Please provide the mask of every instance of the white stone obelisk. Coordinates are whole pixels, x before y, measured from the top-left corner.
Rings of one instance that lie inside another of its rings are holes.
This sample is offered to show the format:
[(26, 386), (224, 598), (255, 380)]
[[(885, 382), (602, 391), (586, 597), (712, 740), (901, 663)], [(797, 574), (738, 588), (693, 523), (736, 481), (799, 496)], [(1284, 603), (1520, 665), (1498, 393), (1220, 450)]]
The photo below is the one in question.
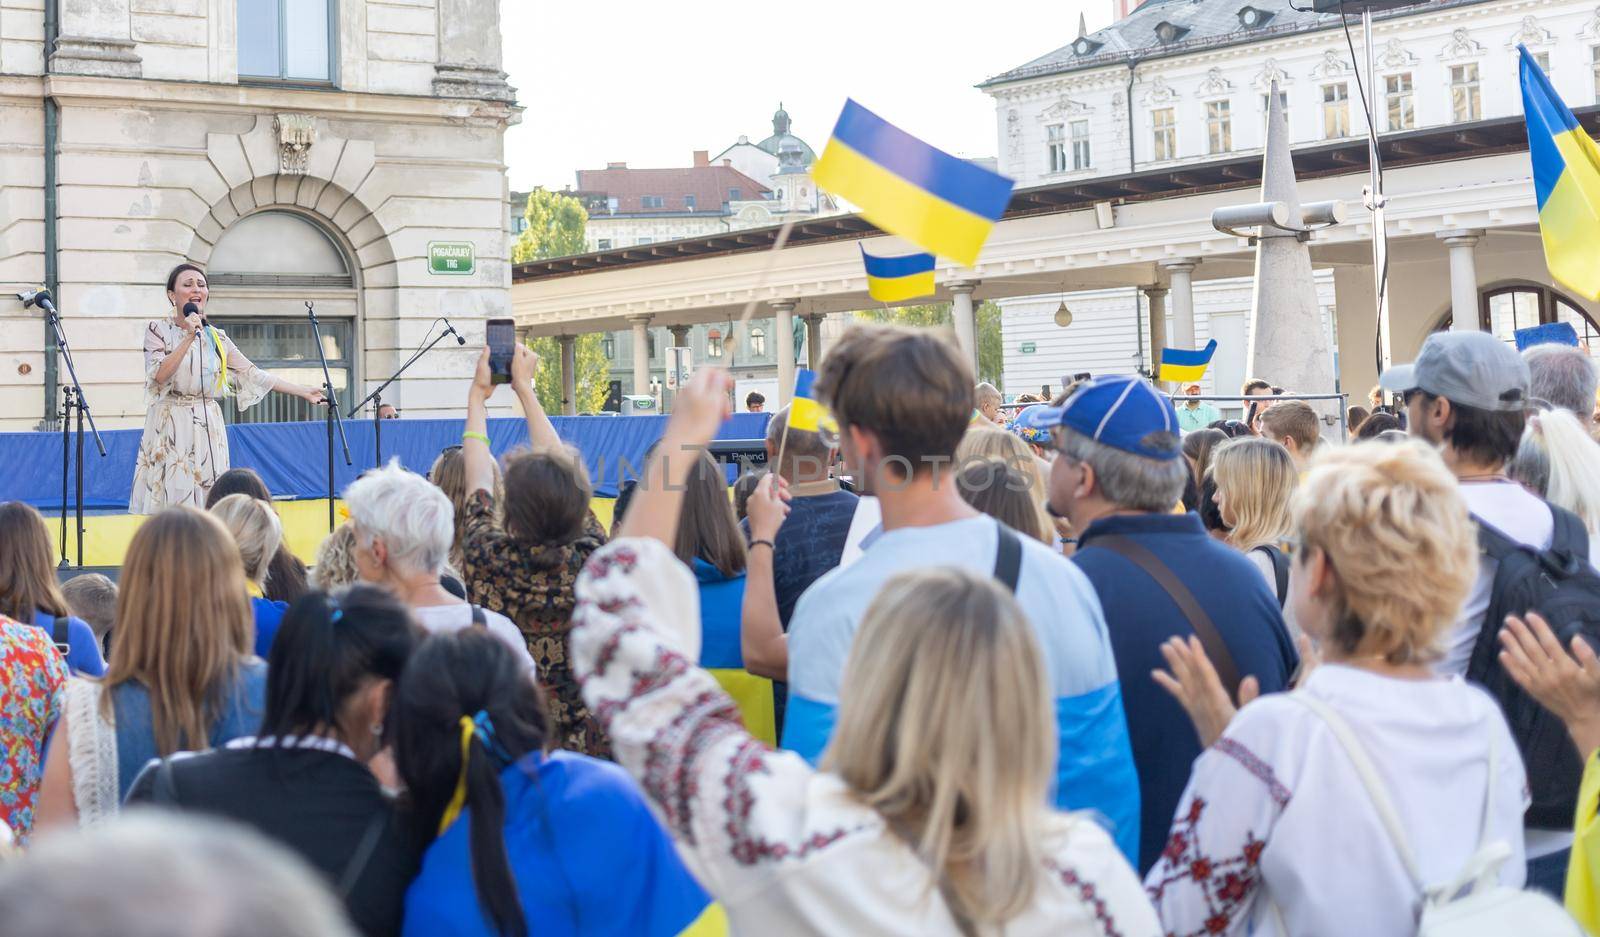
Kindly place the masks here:
[[(1308, 245), (1294, 231), (1263, 225), (1257, 245), (1256, 276), (1250, 323), (1251, 346), (1247, 356), (1247, 378), (1262, 378), (1293, 393), (1334, 393), (1335, 387), (1331, 339), (1320, 312)], [(1269, 93), (1269, 110), (1260, 202), (1280, 202), (1288, 206), (1287, 224), (1297, 228), (1304, 225), (1289, 144), (1287, 121), (1275, 81)], [(1320, 414), (1335, 415), (1337, 401), (1318, 401), (1311, 404)]]

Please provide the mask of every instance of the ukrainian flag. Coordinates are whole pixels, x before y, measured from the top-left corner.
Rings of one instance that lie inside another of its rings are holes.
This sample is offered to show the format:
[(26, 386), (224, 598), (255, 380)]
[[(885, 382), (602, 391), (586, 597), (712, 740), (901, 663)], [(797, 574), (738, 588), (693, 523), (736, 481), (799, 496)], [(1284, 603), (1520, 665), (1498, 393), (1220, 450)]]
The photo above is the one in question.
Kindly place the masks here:
[(1175, 382), (1185, 382), (1198, 381), (1204, 374), (1213, 356), (1218, 344), (1215, 339), (1211, 339), (1203, 349), (1194, 350), (1162, 348), (1158, 378), (1162, 381)]
[(837, 424), (825, 408), (814, 398), (812, 388), (817, 375), (814, 371), (807, 369), (799, 369), (796, 374), (795, 389), (789, 408), (787, 429), (815, 432), (826, 429), (832, 432), (837, 432)]
[(889, 233), (909, 241), (931, 253), (948, 256), (967, 266), (974, 265), (995, 221), (1000, 218), (1008, 204), (1014, 181), (934, 148), (894, 126), (852, 100), (847, 101), (823, 153), (811, 169), (816, 185), (859, 206), (865, 218)]
[(1600, 152), (1525, 48), (1519, 45), (1521, 85), (1540, 224), (1547, 265), (1552, 277), (1592, 301), (1600, 299)]
[(882, 302), (893, 303), (929, 295), (935, 292), (935, 279), (934, 274), (935, 258), (932, 254), (920, 253), (901, 256), (883, 257), (870, 255), (861, 247), (861, 252), (871, 298)]

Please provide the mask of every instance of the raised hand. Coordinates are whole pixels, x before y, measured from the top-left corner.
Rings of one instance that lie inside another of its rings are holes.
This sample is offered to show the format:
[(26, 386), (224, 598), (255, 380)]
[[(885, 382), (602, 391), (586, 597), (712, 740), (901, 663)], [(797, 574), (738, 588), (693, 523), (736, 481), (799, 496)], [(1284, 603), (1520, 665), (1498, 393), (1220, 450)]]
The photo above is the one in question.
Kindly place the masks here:
[(469, 391), (469, 402), (473, 400), (480, 402), (487, 401), (492, 394), (494, 389), (490, 365), (490, 353), (488, 347), (484, 345), (476, 366), (476, 370)]
[(1170, 673), (1158, 670), (1152, 672), (1152, 678), (1180, 703), (1191, 718), (1203, 747), (1208, 747), (1219, 738), (1238, 710), (1259, 696), (1259, 682), (1254, 676), (1247, 676), (1241, 681), (1237, 703), (1230, 699), (1198, 638), (1192, 635), (1186, 638), (1174, 637), (1162, 644), (1160, 650), (1168, 665)]
[(525, 391), (531, 391), (540, 365), (540, 357), (524, 344), (516, 343), (510, 369), (512, 387), (519, 393)]
[(790, 510), (790, 495), (787, 482), (774, 472), (768, 472), (759, 482), (746, 505), (751, 539), (773, 541)]
[(1508, 674), (1537, 701), (1563, 720), (1579, 749), (1581, 755), (1586, 758), (1600, 747), (1600, 659), (1581, 635), (1572, 638), (1570, 655), (1545, 621), (1538, 613), (1530, 612), (1525, 620), (1510, 615), (1499, 635), (1502, 646), (1499, 659)]

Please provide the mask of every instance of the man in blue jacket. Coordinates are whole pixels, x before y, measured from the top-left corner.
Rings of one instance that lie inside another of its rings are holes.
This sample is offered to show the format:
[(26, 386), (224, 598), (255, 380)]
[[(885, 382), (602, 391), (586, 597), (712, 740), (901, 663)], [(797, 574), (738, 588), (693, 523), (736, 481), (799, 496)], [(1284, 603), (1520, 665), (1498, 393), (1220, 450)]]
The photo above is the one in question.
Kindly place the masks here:
[(975, 511), (962, 499), (950, 467), (971, 413), (973, 376), (970, 367), (947, 341), (924, 330), (857, 326), (833, 345), (813, 389), (837, 420), (844, 459), (863, 493), (877, 495), (884, 520), (857, 561), (824, 574), (801, 595), (789, 624), (789, 699), (782, 744), (815, 763), (830, 738), (840, 698), (852, 688), (840, 685), (850, 645), (864, 613), (885, 582), (900, 571), (956, 565), (991, 575), (1011, 589), (1035, 630), (1044, 653), (1060, 735), (1055, 802), (1065, 809), (1096, 811), (1131, 862), (1139, 839), (1139, 801), (1117, 673), (1100, 608), (1087, 578), (1057, 553)]
[[(1178, 419), (1170, 399), (1136, 376), (1103, 376), (1081, 386), (1059, 406), (1030, 410), (1030, 425), (1049, 429), (1058, 454), (1051, 466), (1049, 506), (1081, 532), (1073, 563), (1087, 576), (1101, 602), (1121, 683), (1142, 803), (1138, 870), (1145, 873), (1160, 856), (1191, 766), (1201, 749), (1186, 713), (1149, 675), (1165, 666), (1159, 646), (1170, 638), (1198, 635), (1222, 675), (1255, 676), (1263, 693), (1284, 689), (1298, 663), (1275, 597), (1258, 570), (1244, 555), (1208, 537), (1197, 514), (1175, 514), (1188, 469), (1181, 455)], [(1214, 651), (1219, 640), (1227, 654)]]

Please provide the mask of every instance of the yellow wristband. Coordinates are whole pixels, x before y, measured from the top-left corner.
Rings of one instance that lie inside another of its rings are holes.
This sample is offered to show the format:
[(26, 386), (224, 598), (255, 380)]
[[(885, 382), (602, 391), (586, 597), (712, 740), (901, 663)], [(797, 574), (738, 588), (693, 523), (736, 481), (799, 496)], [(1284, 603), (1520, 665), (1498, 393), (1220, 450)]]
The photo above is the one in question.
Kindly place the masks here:
[(482, 441), (487, 447), (490, 443), (489, 437), (485, 433), (473, 431), (467, 431), (462, 434), (463, 441), (470, 439), (476, 439)]

